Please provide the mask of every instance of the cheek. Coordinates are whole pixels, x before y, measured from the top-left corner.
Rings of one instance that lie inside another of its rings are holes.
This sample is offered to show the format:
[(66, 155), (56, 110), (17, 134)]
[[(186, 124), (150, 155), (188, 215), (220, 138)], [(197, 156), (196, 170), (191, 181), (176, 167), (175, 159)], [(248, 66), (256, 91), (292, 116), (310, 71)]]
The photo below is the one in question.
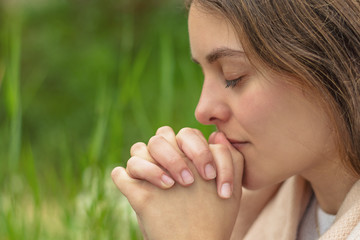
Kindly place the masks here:
[(237, 103), (238, 107), (236, 114), (237, 123), (241, 125), (248, 139), (252, 144), (247, 148), (243, 152), (246, 162), (246, 177), (244, 180), (247, 187), (256, 188), (265, 184), (278, 182), (284, 180), (292, 175), (300, 173), (314, 166), (333, 154), (331, 149), (334, 148), (331, 132), (326, 114), (322, 111), (320, 106), (315, 106), (312, 101), (308, 99), (299, 92), (293, 89), (284, 89), (280, 87), (276, 88), (269, 87), (267, 88), (255, 88), (251, 91), (244, 93)]
[(258, 132), (262, 132), (262, 131), (269, 123), (273, 117), (274, 113), (274, 107), (276, 100), (273, 96), (267, 92), (263, 90), (259, 89), (254, 89), (254, 90), (246, 92), (237, 103), (237, 110), (234, 114), (236, 118), (239, 123), (249, 135), (250, 138), (256, 136)]
[(238, 122), (242, 127), (248, 136), (248, 140), (255, 144), (262, 143), (269, 141), (273, 144), (279, 142), (283, 143), (289, 140), (294, 141), (299, 141), (303, 143), (309, 140), (313, 134), (313, 130), (324, 125), (324, 117), (322, 113), (319, 113), (319, 108), (315, 106), (308, 100), (298, 90), (285, 86), (265, 83), (252, 86), (242, 93), (236, 104), (237, 109), (234, 114)]

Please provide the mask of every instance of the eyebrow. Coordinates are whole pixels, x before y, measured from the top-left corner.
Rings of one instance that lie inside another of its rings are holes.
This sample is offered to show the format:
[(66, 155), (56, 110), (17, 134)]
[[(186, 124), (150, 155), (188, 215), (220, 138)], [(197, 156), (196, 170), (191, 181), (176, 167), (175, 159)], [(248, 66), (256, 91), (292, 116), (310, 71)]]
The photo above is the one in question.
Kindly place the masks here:
[[(232, 49), (224, 47), (225, 48), (219, 48), (215, 49), (205, 57), (209, 63), (212, 63), (216, 61), (221, 58), (226, 57), (230, 57), (237, 56), (235, 57), (245, 56), (245, 54), (243, 51), (237, 50)], [(196, 59), (192, 58), (192, 59), (195, 63), (199, 63)]]

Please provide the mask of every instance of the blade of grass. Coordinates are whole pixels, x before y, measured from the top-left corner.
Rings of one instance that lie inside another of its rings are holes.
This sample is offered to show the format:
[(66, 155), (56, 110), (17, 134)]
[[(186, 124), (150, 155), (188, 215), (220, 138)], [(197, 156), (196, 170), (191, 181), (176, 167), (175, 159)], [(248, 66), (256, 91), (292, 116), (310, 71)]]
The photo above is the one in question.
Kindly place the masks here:
[(149, 138), (153, 132), (153, 128), (150, 121), (143, 103), (143, 100), (140, 92), (136, 92), (136, 94), (134, 94), (134, 98), (132, 102), (132, 106), (134, 118), (137, 125), (142, 135), (142, 138), (145, 139)]
[(140, 51), (136, 57), (135, 63), (131, 73), (131, 78), (130, 82), (133, 83), (130, 85), (128, 99), (132, 99), (132, 111), (134, 115), (135, 120), (144, 138), (148, 137), (152, 134), (153, 130), (145, 109), (143, 108), (141, 93), (139, 93), (140, 87), (140, 80), (143, 79), (144, 72), (150, 56), (151, 50), (151, 45), (145, 46), (140, 49)]
[(142, 77), (147, 64), (149, 60), (149, 58), (151, 51), (151, 46), (149, 45), (143, 45), (145, 46), (141, 47), (138, 53), (134, 59), (134, 63), (132, 64), (133, 66), (124, 79), (125, 80), (122, 86), (120, 94), (121, 99), (120, 104), (125, 107), (128, 103), (133, 97), (134, 93), (139, 87), (139, 82)]
[(2, 84), (5, 73), (5, 65), (4, 64), (0, 62), (0, 89), (1, 89)]
[(160, 80), (160, 86), (159, 109), (158, 115), (159, 117), (159, 121), (161, 125), (165, 124), (166, 126), (171, 121), (173, 109), (174, 83), (174, 61), (172, 44), (172, 40), (170, 35), (167, 31), (163, 31), (163, 32), (160, 36), (160, 63), (161, 61), (160, 67), (161, 67), (160, 71), (161, 75)]
[(93, 135), (92, 140), (90, 147), (90, 164), (93, 164), (99, 161), (99, 160), (104, 144), (108, 121), (112, 103), (112, 97), (109, 93), (107, 81), (101, 79), (99, 80), (100, 88), (97, 103), (96, 110), (97, 120)]
[(114, 102), (112, 110), (109, 117), (109, 129), (111, 129), (109, 139), (109, 151), (107, 155), (108, 159), (114, 162), (119, 163), (119, 157), (121, 162), (121, 157), (124, 151), (123, 145), (124, 139), (124, 121), (124, 110), (127, 100), (124, 96), (129, 84), (128, 73), (131, 68), (132, 53), (133, 49), (134, 41), (134, 16), (132, 13), (132, 9), (130, 8), (127, 14), (121, 14), (122, 22), (122, 28), (121, 32), (122, 37), (120, 43), (119, 59), (118, 70), (118, 77), (117, 88), (115, 88), (115, 93), (116, 98)]
[(5, 76), (6, 87), (5, 91), (7, 102), (7, 106), (10, 117), (10, 125), (9, 158), (9, 167), (14, 170), (18, 168), (19, 157), (21, 148), (21, 128), (22, 118), (20, 86), (20, 71), (21, 39), (21, 18), (20, 11), (15, 13), (15, 9), (11, 9), (8, 13), (6, 21), (8, 40), (7, 44), (9, 50), (7, 58), (8, 66), (8, 70)]
[(32, 147), (29, 141), (26, 141), (23, 154), (24, 162), (23, 160), (24, 165), (22, 169), (24, 169), (25, 173), (26, 181), (30, 187), (33, 199), (34, 199), (35, 206), (39, 206), (40, 204), (40, 194), (38, 176), (35, 164), (35, 162), (33, 154)]
[(134, 16), (131, 14), (124, 14), (123, 17), (124, 18), (123, 23), (123, 37), (121, 43), (120, 63), (119, 66), (118, 90), (117, 93), (119, 94), (118, 103), (120, 108), (122, 108), (127, 104), (128, 98), (127, 92), (131, 85), (131, 80), (129, 74), (132, 64), (131, 59), (132, 61), (132, 52), (134, 49)]
[[(126, 128), (131, 128), (133, 124), (129, 120), (130, 117), (127, 108), (134, 106), (133, 103), (136, 93), (140, 87), (139, 81), (143, 78), (149, 59), (152, 47), (149, 43), (140, 48), (135, 56), (128, 54), (130, 55), (125, 55), (134, 61), (124, 60), (122, 63), (122, 68), (119, 77), (121, 78), (119, 90), (115, 93), (118, 97), (116, 102), (114, 105), (114, 115), (111, 122), (111, 128), (113, 136), (111, 140), (112, 142), (112, 149), (120, 149), (115, 152), (119, 155), (112, 154), (111, 158), (116, 160), (118, 162), (123, 165), (126, 159), (128, 150), (123, 139), (129, 136), (125, 136)], [(148, 130), (144, 133), (147, 135), (152, 130)], [(131, 111), (138, 111), (135, 107)], [(147, 122), (147, 128), (151, 128)], [(117, 136), (113, 135), (117, 132)], [(139, 121), (143, 121), (141, 118)]]

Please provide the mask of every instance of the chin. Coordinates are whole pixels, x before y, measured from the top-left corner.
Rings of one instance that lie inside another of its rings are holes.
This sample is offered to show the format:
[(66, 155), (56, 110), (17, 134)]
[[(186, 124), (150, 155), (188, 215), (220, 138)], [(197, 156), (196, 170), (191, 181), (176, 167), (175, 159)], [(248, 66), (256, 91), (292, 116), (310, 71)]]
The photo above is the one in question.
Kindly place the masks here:
[[(248, 174), (250, 173), (246, 171), (246, 173), (244, 170), (244, 173), (242, 181), (242, 185), (245, 189), (250, 190), (258, 190), (272, 186), (273, 186), (282, 182), (286, 180), (288, 178), (286, 178), (278, 176), (269, 177), (271, 176), (265, 177), (260, 175), (252, 174)], [(287, 176), (290, 177), (292, 176)]]
[(250, 184), (247, 182), (243, 182), (243, 185), (242, 185), (245, 189), (250, 190), (258, 190), (263, 188), (267, 186), (266, 185), (254, 184)]
[(249, 174), (247, 174), (244, 170), (244, 174), (242, 180), (242, 186), (247, 189), (250, 190), (257, 190), (262, 188), (266, 186), (267, 184), (262, 183), (262, 181), (259, 181), (259, 179), (249, 176), (253, 176)]
[(284, 180), (276, 181), (279, 179), (267, 178), (266, 177), (259, 175), (253, 174), (249, 174), (249, 172), (248, 171), (244, 171), (244, 174), (242, 180), (242, 185), (245, 189), (252, 190), (257, 190), (268, 187), (272, 185), (274, 185), (282, 181)]

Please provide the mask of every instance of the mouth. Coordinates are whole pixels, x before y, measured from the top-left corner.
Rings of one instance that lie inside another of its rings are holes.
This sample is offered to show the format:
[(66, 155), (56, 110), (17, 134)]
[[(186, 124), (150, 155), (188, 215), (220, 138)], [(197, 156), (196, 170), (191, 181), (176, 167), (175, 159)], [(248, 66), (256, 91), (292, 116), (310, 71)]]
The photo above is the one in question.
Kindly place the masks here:
[(241, 141), (230, 139), (228, 139), (228, 140), (234, 148), (241, 152), (241, 149), (242, 151), (244, 147), (250, 143), (247, 141)]

